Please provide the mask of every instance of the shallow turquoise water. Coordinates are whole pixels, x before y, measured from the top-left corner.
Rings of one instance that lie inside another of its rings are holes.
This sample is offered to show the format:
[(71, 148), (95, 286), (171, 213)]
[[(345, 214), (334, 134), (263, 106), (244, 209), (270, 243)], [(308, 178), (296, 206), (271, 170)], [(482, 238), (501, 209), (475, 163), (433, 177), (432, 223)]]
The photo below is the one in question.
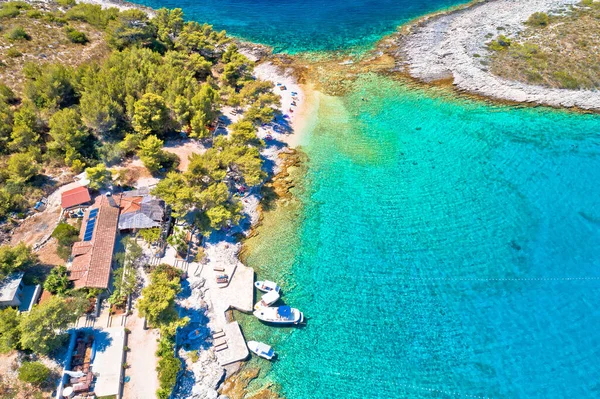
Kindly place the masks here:
[[(378, 77), (364, 74), (344, 98), (323, 97), (304, 149), (308, 156), (307, 171), (297, 191), (303, 206), (270, 213), (247, 260), (261, 278), (272, 278), (284, 284), (284, 301), (303, 310), (309, 318), (307, 327), (299, 329), (272, 329), (239, 314), (247, 338), (272, 343), (280, 357), (265, 377), (279, 384), (288, 399), (419, 398), (599, 398), (600, 313), (597, 303), (600, 292), (600, 118), (544, 109), (519, 109), (437, 96)], [(396, 22), (449, 5), (452, 1), (364, 1), (356, 2), (208, 0), (200, 3), (177, 1), (142, 0), (150, 6), (183, 7), (189, 17), (214, 24), (237, 35), (276, 46), (283, 51), (329, 50), (369, 44), (394, 28)]]
[(461, 3), (459, 0), (430, 0), (426, 1), (404, 0), (231, 0), (134, 0), (133, 2), (156, 8), (164, 7), (173, 8), (178, 7), (183, 9), (187, 18), (212, 24), (218, 29), (225, 29), (229, 33), (256, 42), (273, 46), (275, 50), (292, 53), (303, 51), (336, 50), (353, 46), (364, 46), (371, 45), (385, 35), (394, 31), (397, 26), (408, 19), (442, 8)]
[(599, 398), (600, 311), (596, 303), (600, 290), (600, 188), (597, 183), (600, 171), (600, 117), (578, 115), (544, 109), (517, 109), (454, 99), (435, 98), (422, 91), (408, 89), (387, 79), (364, 75), (345, 98), (322, 98), (317, 122), (304, 148), (310, 159), (301, 198), (304, 204), (295, 230), (284, 225), (262, 233), (266, 244), (256, 249), (248, 261), (260, 270), (259, 276), (286, 279), (284, 301), (303, 310), (309, 318), (308, 327), (291, 331), (249, 325), (251, 335), (275, 344), (281, 357), (266, 377), (280, 383), (289, 399), (332, 398), (411, 398), (480, 397), (499, 398)]

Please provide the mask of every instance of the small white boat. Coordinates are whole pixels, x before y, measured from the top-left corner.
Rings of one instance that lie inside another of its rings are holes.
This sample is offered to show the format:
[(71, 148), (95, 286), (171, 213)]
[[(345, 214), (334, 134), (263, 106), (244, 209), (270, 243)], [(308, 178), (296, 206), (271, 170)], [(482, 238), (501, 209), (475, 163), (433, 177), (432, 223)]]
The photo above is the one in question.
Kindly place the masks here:
[(302, 311), (301, 313), (298, 309), (292, 308), (289, 306), (281, 306), (277, 307), (268, 307), (262, 308), (253, 312), (254, 316), (260, 320), (268, 323), (284, 325), (291, 324), (298, 324), (302, 323), (304, 317)]
[(273, 290), (268, 292), (262, 296), (261, 300), (255, 304), (254, 309), (256, 310), (260, 309), (264, 307), (267, 307), (273, 304), (279, 300), (280, 296), (278, 292)]
[(278, 292), (280, 291), (280, 287), (274, 282), (267, 280), (263, 280), (265, 281), (256, 281), (254, 284), (257, 289), (263, 292), (267, 292), (272, 291)]
[(273, 359), (276, 355), (272, 347), (266, 344), (260, 342), (254, 341), (248, 341), (247, 345), (250, 351), (258, 356), (269, 360)]

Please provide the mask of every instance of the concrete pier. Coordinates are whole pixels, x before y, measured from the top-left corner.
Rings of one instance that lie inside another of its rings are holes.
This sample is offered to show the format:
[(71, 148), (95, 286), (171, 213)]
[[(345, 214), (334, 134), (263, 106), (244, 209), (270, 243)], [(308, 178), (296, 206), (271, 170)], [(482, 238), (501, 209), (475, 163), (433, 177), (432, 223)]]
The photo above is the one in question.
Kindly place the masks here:
[(219, 339), (217, 343), (224, 343), (227, 349), (218, 350), (219, 347), (215, 347), (216, 355), (220, 365), (224, 366), (247, 359), (250, 354), (240, 327), (237, 322), (232, 322), (224, 325), (223, 327), (224, 337)]

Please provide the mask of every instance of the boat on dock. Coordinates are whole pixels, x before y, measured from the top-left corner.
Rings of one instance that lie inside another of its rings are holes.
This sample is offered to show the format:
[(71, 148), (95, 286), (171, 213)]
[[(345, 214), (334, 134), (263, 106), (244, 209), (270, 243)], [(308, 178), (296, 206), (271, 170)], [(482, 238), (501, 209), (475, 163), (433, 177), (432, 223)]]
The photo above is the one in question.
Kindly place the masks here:
[(256, 281), (254, 284), (257, 289), (263, 292), (275, 291), (275, 292), (279, 293), (280, 289), (280, 287), (274, 282), (267, 280), (263, 280), (265, 281)]
[(273, 359), (276, 355), (272, 347), (268, 345), (261, 342), (253, 341), (248, 341), (247, 345), (249, 350), (258, 356), (269, 360)]
[(261, 300), (255, 304), (254, 309), (258, 310), (262, 308), (267, 307), (275, 303), (279, 300), (280, 297), (279, 292), (273, 290), (268, 292), (262, 296)]
[(253, 312), (254, 316), (260, 320), (268, 323), (281, 325), (298, 324), (302, 323), (304, 319), (304, 314), (297, 309), (288, 306), (281, 306), (277, 307), (270, 307), (262, 308)]

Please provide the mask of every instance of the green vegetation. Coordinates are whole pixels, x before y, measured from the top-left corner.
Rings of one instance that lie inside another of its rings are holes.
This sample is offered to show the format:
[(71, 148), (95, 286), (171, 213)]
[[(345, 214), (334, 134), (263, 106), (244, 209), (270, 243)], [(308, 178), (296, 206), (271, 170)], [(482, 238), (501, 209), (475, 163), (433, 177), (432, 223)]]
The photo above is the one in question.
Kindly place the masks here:
[(39, 385), (46, 381), (50, 375), (50, 369), (40, 362), (24, 362), (21, 366), (18, 371), (18, 376), (19, 380), (36, 385)]
[[(184, 21), (182, 10), (158, 10), (156, 18), (150, 19), (140, 10), (101, 9), (98, 5), (65, 3), (66, 12), (53, 11), (53, 21), (63, 20), (64, 29), (71, 42), (82, 43), (88, 39), (82, 29), (70, 25), (77, 23), (103, 30), (112, 52), (104, 59), (76, 67), (59, 64), (25, 64), (22, 71), (25, 78), (20, 105), (12, 106), (7, 99), (0, 98), (0, 163), (5, 166), (0, 173), (0, 218), (28, 209), (40, 194), (40, 176), (48, 167), (69, 168), (76, 173), (86, 170), (92, 190), (103, 188), (112, 181), (112, 173), (106, 166), (137, 154), (151, 173), (167, 173), (177, 166), (178, 158), (163, 149), (164, 141), (185, 132), (189, 136), (213, 143), (205, 154), (193, 154), (190, 169), (186, 173), (170, 172), (155, 191), (181, 215), (192, 209), (200, 209), (197, 224), (204, 232), (238, 224), (242, 205), (233, 194), (239, 186), (255, 186), (265, 178), (258, 150), (264, 145), (256, 136), (256, 127), (273, 119), (279, 100), (270, 83), (252, 79), (253, 65), (223, 32), (215, 32), (210, 25)], [(222, 104), (231, 104), (245, 109), (243, 120), (233, 126), (230, 139), (212, 136)], [(21, 39), (24, 31), (14, 28), (9, 36)], [(41, 18), (51, 18), (45, 12)]]
[(12, 273), (18, 271), (24, 271), (29, 267), (34, 265), (37, 261), (36, 255), (32, 252), (31, 248), (23, 243), (20, 243), (15, 246), (5, 245), (0, 246), (0, 280)]
[(177, 252), (180, 256), (185, 256), (187, 253), (189, 245), (186, 237), (187, 235), (185, 231), (175, 228), (171, 235), (167, 238), (167, 242), (173, 247), (174, 247)]
[(595, 50), (600, 44), (600, 2), (584, 1), (577, 6), (571, 8), (562, 15), (548, 15), (540, 12), (532, 14), (526, 24), (528, 28), (516, 37), (508, 41), (502, 36), (488, 44), (492, 51), (490, 70), (495, 74), (504, 78), (553, 88), (576, 89), (600, 89), (600, 54)]
[(156, 173), (163, 168), (176, 166), (178, 160), (176, 156), (163, 150), (162, 150), (164, 142), (154, 135), (150, 135), (139, 143), (139, 148), (137, 153), (147, 169), (152, 173)]
[(15, 58), (23, 56), (22, 55), (22, 53), (18, 50), (15, 48), (11, 48), (7, 50), (7, 56), (11, 58)]
[(157, 397), (160, 399), (168, 399), (170, 396), (172, 391), (176, 384), (177, 377), (182, 368), (182, 364), (180, 359), (175, 356), (175, 345), (173, 340), (162, 338), (159, 341), (159, 347), (156, 354), (159, 358), (158, 366), (157, 368), (160, 388), (157, 392)]
[(76, 321), (83, 312), (87, 302), (84, 298), (77, 297), (73, 297), (65, 299), (58, 297), (53, 297), (44, 302), (34, 306), (31, 311), (20, 316), (19, 324), (20, 330), (20, 344), (23, 349), (28, 349), (37, 353), (46, 354), (51, 353), (62, 346), (65, 342), (67, 336), (64, 331), (72, 323)]
[(101, 163), (94, 167), (90, 167), (85, 170), (87, 177), (89, 181), (88, 187), (92, 189), (98, 190), (102, 188), (108, 184), (111, 180), (111, 173), (104, 164)]
[(159, 327), (161, 336), (156, 354), (160, 358), (157, 368), (160, 386), (157, 395), (161, 399), (169, 397), (176, 383), (177, 376), (182, 366), (181, 361), (175, 355), (175, 344), (174, 339), (177, 328), (185, 326), (189, 322), (188, 318), (179, 319), (175, 306), (175, 298), (180, 289), (180, 281), (181, 271), (168, 265), (160, 265), (154, 269), (150, 277), (152, 282), (142, 290), (142, 297), (138, 302), (138, 309), (141, 315), (146, 318), (152, 326)]
[(84, 307), (87, 302), (84, 298), (74, 297), (65, 299), (55, 296), (41, 304), (35, 305), (30, 312), (20, 314), (16, 309), (8, 308), (0, 311), (0, 353), (5, 353), (15, 349), (24, 349), (47, 355), (62, 346), (66, 338), (64, 330), (82, 314)]
[(139, 231), (139, 235), (146, 243), (151, 245), (155, 243), (160, 239), (161, 229), (159, 228), (151, 228), (147, 229), (142, 229)]
[(9, 32), (5, 35), (7, 39), (12, 41), (19, 40), (31, 40), (31, 38), (27, 32), (21, 27), (15, 27)]
[(44, 282), (44, 289), (49, 292), (53, 294), (57, 294), (63, 296), (68, 293), (70, 286), (70, 282), (68, 276), (67, 268), (64, 266), (59, 266), (52, 269), (50, 273)]
[(20, 339), (19, 318), (19, 314), (18, 310), (11, 308), (7, 308), (0, 310), (0, 353), (6, 353), (18, 347)]
[(125, 305), (128, 296), (134, 292), (138, 282), (138, 275), (137, 271), (143, 256), (143, 250), (132, 237), (126, 236), (121, 241), (124, 250), (115, 255), (115, 259), (119, 265), (117, 269), (113, 271), (113, 282), (114, 286), (112, 295), (108, 299), (109, 303), (121, 307)]
[(504, 35), (499, 35), (498, 38), (488, 43), (488, 48), (493, 51), (501, 51), (507, 49), (511, 46), (512, 42), (512, 40)]
[(533, 27), (546, 27), (549, 23), (550, 18), (549, 18), (548, 14), (547, 14), (543, 12), (536, 12), (530, 16), (526, 22), (527, 25), (529, 25)]
[(69, 40), (74, 43), (81, 44), (85, 44), (89, 42), (89, 40), (85, 33), (70, 27), (66, 27), (65, 32)]
[(170, 323), (178, 318), (175, 306), (175, 298), (180, 290), (180, 270), (167, 266), (156, 267), (150, 277), (151, 283), (142, 290), (142, 297), (138, 302), (138, 309), (141, 315), (146, 318), (151, 325), (161, 327)]
[(79, 238), (79, 229), (65, 222), (62, 222), (57, 225), (51, 236), (56, 239), (58, 244), (57, 253), (60, 257), (66, 260), (70, 255), (72, 246)]

